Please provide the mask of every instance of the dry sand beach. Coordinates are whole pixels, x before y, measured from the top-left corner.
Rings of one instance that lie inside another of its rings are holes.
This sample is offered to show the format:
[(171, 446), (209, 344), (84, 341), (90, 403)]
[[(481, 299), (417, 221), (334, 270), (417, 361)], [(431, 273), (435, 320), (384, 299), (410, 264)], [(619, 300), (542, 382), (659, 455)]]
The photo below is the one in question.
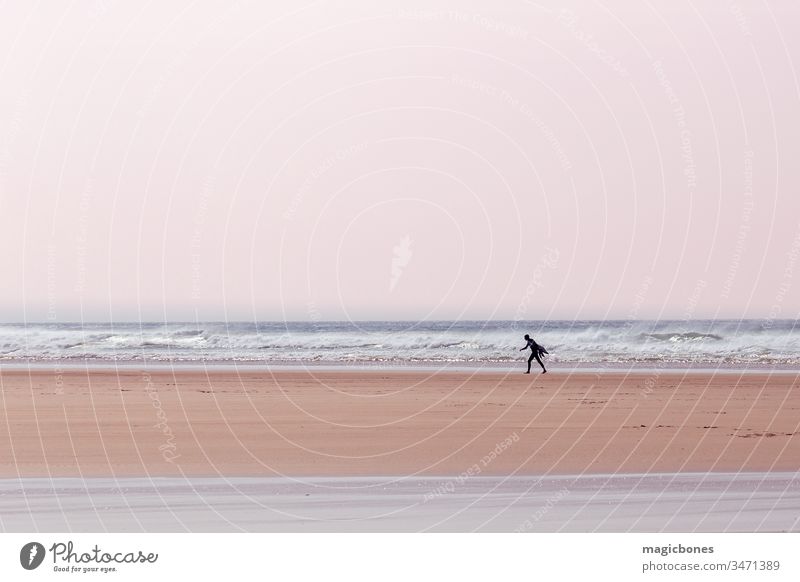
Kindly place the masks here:
[(796, 471), (800, 462), (800, 380), (796, 374), (660, 372), (551, 373), (543, 376), (486, 372), (308, 370), (286, 371), (117, 371), (91, 370), (6, 370), (2, 372), (2, 415), (0, 419), (0, 474), (4, 477), (69, 476), (265, 476), (446, 475), (470, 472), (484, 475), (683, 472), (688, 471)]
[(692, 372), (553, 372), (543, 376), (480, 371), (241, 370), (177, 370), (3, 370), (0, 438), (0, 530), (9, 531), (795, 531), (798, 527), (800, 435), (796, 373)]

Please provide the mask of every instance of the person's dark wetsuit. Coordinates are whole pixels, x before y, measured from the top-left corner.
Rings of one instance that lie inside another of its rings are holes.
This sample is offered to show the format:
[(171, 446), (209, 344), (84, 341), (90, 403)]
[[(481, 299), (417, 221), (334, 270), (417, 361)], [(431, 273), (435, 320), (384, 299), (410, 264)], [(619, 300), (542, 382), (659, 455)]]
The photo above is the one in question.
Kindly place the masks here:
[(534, 341), (529, 335), (525, 335), (524, 338), (527, 343), (520, 351), (523, 351), (529, 348), (533, 351), (532, 352), (528, 360), (528, 368), (526, 374), (530, 373), (532, 361), (535, 359), (542, 368), (544, 374), (547, 372), (543, 363), (540, 357), (543, 354), (548, 352), (545, 349)]

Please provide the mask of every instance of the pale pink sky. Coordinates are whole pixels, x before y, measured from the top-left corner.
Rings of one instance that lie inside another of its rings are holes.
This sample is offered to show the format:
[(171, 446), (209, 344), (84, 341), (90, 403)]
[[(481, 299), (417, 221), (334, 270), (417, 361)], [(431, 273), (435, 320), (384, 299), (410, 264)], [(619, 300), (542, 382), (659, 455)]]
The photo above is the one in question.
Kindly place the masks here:
[(253, 319), (332, 319), (800, 317), (800, 9), (795, 2), (505, 2), (501, 10), (485, 2), (238, 2), (126, 3), (100, 0), (73, 4), (12, 2), (3, 4), (0, 31), (0, 270), (3, 274), (0, 319), (10, 321)]

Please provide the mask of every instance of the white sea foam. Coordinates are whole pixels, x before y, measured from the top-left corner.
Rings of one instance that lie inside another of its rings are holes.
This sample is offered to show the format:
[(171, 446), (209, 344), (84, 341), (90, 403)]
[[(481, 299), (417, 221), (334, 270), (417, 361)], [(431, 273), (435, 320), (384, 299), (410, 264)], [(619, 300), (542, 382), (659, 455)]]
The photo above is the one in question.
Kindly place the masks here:
[(491, 322), (385, 322), (245, 323), (47, 324), (0, 324), (0, 361), (96, 361), (326, 363), (503, 363), (524, 359), (522, 334), (527, 332), (548, 349), (550, 361), (579, 364), (678, 364), (716, 366), (778, 366), (791, 367), (800, 365), (800, 329), (795, 321), (713, 321), (688, 322), (611, 321)]

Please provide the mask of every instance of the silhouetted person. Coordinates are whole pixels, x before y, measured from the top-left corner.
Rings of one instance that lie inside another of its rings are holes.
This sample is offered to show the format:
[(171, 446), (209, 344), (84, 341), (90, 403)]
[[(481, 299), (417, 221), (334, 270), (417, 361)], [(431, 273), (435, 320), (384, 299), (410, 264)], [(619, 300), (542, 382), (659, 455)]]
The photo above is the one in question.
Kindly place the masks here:
[(538, 344), (527, 334), (524, 337), (527, 343), (520, 351), (523, 351), (529, 348), (533, 351), (532, 352), (528, 360), (528, 368), (526, 374), (530, 374), (531, 364), (535, 358), (542, 368), (544, 374), (547, 372), (543, 363), (539, 356), (548, 353), (546, 349)]

